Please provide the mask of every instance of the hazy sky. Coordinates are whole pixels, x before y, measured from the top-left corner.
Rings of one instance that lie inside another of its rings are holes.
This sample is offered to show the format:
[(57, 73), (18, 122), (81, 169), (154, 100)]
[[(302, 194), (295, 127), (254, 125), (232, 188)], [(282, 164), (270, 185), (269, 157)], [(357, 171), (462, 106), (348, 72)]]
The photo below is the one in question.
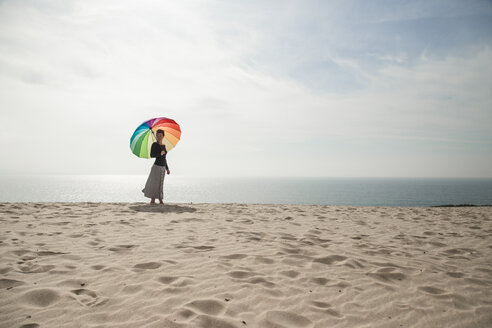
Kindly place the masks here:
[(163, 116), (175, 119), (182, 127), (182, 140), (167, 156), (173, 174), (187, 176), (251, 176), (492, 177), (492, 1), (365, 1), (121, 1), (34, 1), (0, 1), (0, 146), (2, 150), (0, 173), (129, 174), (148, 174), (153, 161), (136, 158), (129, 149), (129, 140), (136, 127), (147, 119)]

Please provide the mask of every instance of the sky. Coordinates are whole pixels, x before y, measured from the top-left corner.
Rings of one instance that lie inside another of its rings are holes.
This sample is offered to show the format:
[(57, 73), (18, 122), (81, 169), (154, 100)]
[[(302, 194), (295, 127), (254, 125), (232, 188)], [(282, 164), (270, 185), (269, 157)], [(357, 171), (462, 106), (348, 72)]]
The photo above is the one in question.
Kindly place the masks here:
[(155, 117), (168, 117), (178, 121), (182, 130), (181, 141), (167, 156), (171, 173), (180, 176), (467, 177), (492, 178), (492, 1), (393, 1), (300, 1), (205, 1), (1, 0), (0, 5), (0, 174), (148, 174), (153, 161), (135, 157), (129, 147), (130, 136), (142, 122)]

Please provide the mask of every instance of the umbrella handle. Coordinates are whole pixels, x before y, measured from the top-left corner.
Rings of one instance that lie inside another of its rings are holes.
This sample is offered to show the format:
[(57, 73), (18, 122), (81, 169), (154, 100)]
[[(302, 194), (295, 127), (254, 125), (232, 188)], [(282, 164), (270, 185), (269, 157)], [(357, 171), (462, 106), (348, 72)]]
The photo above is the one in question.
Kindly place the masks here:
[(155, 137), (153, 138), (157, 141), (156, 135), (155, 135), (153, 130), (150, 128), (151, 131), (153, 136)]

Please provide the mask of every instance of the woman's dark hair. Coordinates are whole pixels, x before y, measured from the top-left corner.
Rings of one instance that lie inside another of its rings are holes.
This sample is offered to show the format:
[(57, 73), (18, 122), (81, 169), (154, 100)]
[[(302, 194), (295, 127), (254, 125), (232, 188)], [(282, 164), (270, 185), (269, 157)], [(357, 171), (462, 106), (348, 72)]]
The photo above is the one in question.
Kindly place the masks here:
[(157, 134), (161, 133), (163, 136), (165, 135), (164, 130), (160, 129), (158, 131), (157, 129), (156, 135), (157, 137)]

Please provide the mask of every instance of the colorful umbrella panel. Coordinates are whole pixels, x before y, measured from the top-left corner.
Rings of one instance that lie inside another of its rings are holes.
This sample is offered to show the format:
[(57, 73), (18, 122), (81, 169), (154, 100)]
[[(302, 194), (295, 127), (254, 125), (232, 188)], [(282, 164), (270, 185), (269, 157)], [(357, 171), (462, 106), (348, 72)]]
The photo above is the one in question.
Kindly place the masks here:
[(164, 138), (162, 143), (166, 146), (166, 150), (169, 151), (174, 148), (179, 141), (180, 140), (181, 132), (180, 126), (172, 119), (162, 117), (160, 118), (156, 118), (143, 122), (134, 132), (130, 140), (130, 148), (135, 155), (141, 158), (150, 158), (150, 152), (152, 144), (157, 141), (156, 136), (156, 132), (160, 129), (165, 132)]

